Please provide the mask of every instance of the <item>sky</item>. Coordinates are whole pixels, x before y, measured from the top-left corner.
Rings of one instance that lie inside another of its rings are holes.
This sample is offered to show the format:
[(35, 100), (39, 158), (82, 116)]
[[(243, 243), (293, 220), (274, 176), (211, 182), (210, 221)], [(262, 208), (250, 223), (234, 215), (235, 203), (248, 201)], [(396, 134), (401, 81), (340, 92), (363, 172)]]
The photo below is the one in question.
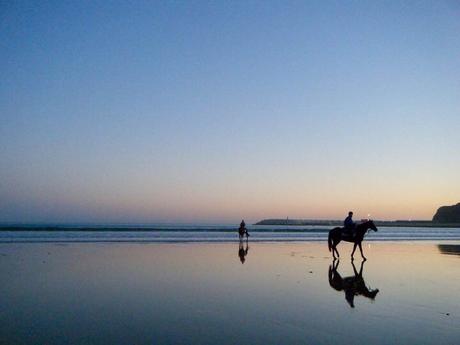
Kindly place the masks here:
[(393, 219), (431, 219), (438, 206), (460, 202), (460, 4), (455, 1), (370, 2), (350, 1), (120, 1), (1, 1), (0, 14), (0, 222), (95, 223), (142, 223), (165, 222), (238, 223), (242, 218), (252, 221), (269, 218), (341, 219), (352, 209), (356, 218)]

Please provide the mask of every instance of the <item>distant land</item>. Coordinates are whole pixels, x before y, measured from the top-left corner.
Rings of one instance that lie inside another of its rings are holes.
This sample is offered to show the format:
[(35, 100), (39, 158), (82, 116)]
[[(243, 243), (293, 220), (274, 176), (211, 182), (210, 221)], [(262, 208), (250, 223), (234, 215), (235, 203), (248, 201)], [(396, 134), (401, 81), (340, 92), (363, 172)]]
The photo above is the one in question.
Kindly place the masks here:
[[(212, 226), (206, 226), (202, 227), (198, 225), (181, 227), (180, 225), (169, 226), (160, 224), (150, 225), (138, 225), (134, 224), (118, 225), (67, 225), (63, 224), (59, 225), (31, 224), (0, 223), (0, 231), (47, 231), (51, 232), (56, 231), (108, 231), (115, 232), (119, 231), (123, 232), (128, 231), (181, 231), (179, 232), (207, 231), (212, 230)], [(390, 227), (427, 227), (460, 228), (460, 202), (455, 205), (439, 207), (432, 220), (396, 220), (392, 221), (382, 220), (373, 220), (377, 226)], [(253, 224), (256, 225), (281, 226), (323, 226), (327, 227), (342, 226), (344, 220), (326, 220), (304, 219), (265, 219)], [(235, 231), (230, 227), (226, 228), (219, 228), (219, 231)], [(354, 221), (360, 222), (359, 218)]]
[(433, 217), (433, 222), (438, 223), (460, 223), (460, 203), (455, 204), (457, 205), (447, 206), (443, 206), (438, 209), (436, 213)]
[[(404, 227), (449, 227), (456, 228), (460, 227), (460, 202), (455, 205), (449, 206), (441, 206), (437, 211), (432, 220), (396, 220), (392, 221), (374, 220), (375, 226)], [(343, 220), (323, 220), (301, 219), (291, 219), (287, 218), (285, 219), (264, 219), (254, 224), (257, 225), (277, 225), (300, 226), (311, 226), (315, 225), (320, 226), (340, 226), (343, 224)]]
[[(298, 226), (343, 226), (343, 220), (321, 220), (299, 219), (265, 219), (253, 224), (256, 225), (275, 225)], [(428, 220), (400, 220), (390, 221), (374, 220), (375, 226), (402, 227), (445, 227), (460, 228), (460, 222), (456, 223), (443, 223), (435, 222)]]

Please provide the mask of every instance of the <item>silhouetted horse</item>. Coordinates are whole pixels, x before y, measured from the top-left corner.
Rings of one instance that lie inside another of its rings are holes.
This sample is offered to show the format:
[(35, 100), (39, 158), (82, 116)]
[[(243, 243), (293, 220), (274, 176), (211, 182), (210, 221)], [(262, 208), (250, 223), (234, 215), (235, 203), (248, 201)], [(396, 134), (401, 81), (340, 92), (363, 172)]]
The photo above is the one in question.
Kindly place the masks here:
[(246, 255), (248, 254), (249, 247), (248, 246), (248, 240), (246, 240), (246, 245), (244, 249), (243, 246), (243, 240), (240, 240), (239, 245), (238, 255), (242, 264), (244, 264)]
[(354, 244), (353, 250), (351, 256), (352, 259), (357, 246), (359, 246), (360, 251), (363, 259), (367, 260), (366, 259), (363, 254), (361, 242), (363, 241), (364, 236), (369, 229), (376, 231), (378, 230), (372, 220), (369, 220), (356, 226), (353, 235), (345, 234), (343, 232), (343, 228), (339, 227), (334, 228), (329, 232), (328, 239), (328, 243), (329, 251), (332, 251), (334, 259), (336, 258), (335, 253), (337, 253), (337, 256), (340, 257), (339, 253), (336, 247), (340, 242), (342, 240), (349, 242), (353, 242)]
[(338, 291), (345, 291), (345, 298), (351, 307), (354, 308), (354, 297), (360, 295), (364, 296), (372, 300), (374, 300), (376, 296), (379, 291), (377, 288), (373, 290), (368, 288), (365, 283), (363, 276), (363, 267), (365, 260), (362, 261), (361, 264), (360, 272), (358, 273), (352, 260), (352, 263), (353, 268), (354, 272), (354, 276), (342, 278), (337, 270), (339, 264), (338, 260), (334, 259), (332, 264), (329, 267), (328, 277), (330, 286), (334, 289)]
[(247, 239), (248, 239), (249, 235), (246, 227), (240, 227), (238, 231), (239, 235), (240, 242), (242, 240), (243, 240), (245, 234)]

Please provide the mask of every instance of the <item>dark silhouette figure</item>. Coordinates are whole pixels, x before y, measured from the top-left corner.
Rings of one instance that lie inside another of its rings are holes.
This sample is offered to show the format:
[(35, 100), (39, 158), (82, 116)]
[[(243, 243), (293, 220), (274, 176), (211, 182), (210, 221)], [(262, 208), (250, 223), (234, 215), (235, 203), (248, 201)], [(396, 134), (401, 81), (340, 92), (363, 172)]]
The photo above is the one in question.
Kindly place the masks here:
[(243, 239), (244, 237), (245, 234), (247, 239), (250, 236), (246, 227), (244, 220), (242, 220), (240, 224), (239, 231), (238, 229), (240, 242)]
[(344, 221), (344, 232), (346, 232), (351, 236), (353, 236), (356, 225), (352, 218), (353, 216), (353, 212), (351, 211), (349, 211), (347, 216)]
[(378, 289), (371, 289), (366, 286), (363, 276), (363, 269), (365, 260), (362, 261), (359, 273), (357, 271), (353, 261), (351, 261), (353, 268), (354, 272), (354, 276), (342, 278), (337, 271), (339, 264), (339, 260), (334, 259), (332, 263), (329, 267), (328, 276), (330, 286), (334, 289), (338, 291), (344, 291), (346, 301), (349, 303), (350, 307), (354, 308), (354, 297), (361, 295), (370, 299), (374, 300), (376, 296), (379, 291)]
[(353, 250), (351, 255), (352, 261), (354, 258), (353, 256), (357, 246), (359, 246), (362, 258), (366, 260), (363, 254), (362, 246), (362, 242), (367, 231), (371, 229), (375, 231), (379, 231), (371, 219), (365, 222), (357, 225), (353, 234), (350, 234), (344, 231), (344, 228), (337, 227), (333, 229), (329, 232), (328, 239), (328, 243), (329, 251), (332, 251), (334, 259), (336, 258), (335, 253), (337, 254), (337, 257), (340, 257), (339, 253), (336, 247), (342, 240), (349, 242), (353, 242), (354, 244)]
[(248, 239), (246, 239), (245, 246), (244, 248), (243, 243), (244, 241), (241, 239), (239, 243), (239, 247), (238, 254), (240, 260), (243, 265), (246, 259), (246, 256), (248, 253), (249, 248), (248, 243)]

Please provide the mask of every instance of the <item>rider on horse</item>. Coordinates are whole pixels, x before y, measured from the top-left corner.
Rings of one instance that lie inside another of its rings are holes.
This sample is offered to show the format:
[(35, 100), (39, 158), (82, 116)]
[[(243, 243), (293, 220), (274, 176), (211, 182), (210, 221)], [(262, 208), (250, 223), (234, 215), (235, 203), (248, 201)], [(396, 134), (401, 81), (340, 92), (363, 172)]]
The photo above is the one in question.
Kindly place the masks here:
[(352, 221), (353, 214), (353, 213), (354, 212), (350, 211), (344, 221), (344, 233), (349, 235), (353, 237), (356, 225), (356, 223)]
[[(361, 256), (365, 259), (362, 249), (362, 242), (366, 233), (370, 230), (379, 231), (372, 220), (368, 220), (359, 224), (355, 225), (352, 220), (352, 212), (349, 212), (349, 216), (347, 218), (344, 223), (345, 228), (337, 227), (329, 231), (328, 240), (328, 246), (334, 257), (336, 253), (338, 258), (339, 254), (336, 247), (342, 241), (353, 242), (354, 244), (353, 250), (351, 255), (352, 259), (357, 246), (359, 246)], [(345, 229), (349, 231), (351, 230), (352, 234), (345, 232)], [(349, 226), (353, 223), (353, 227)]]
[(245, 233), (248, 238), (249, 236), (249, 234), (245, 223), (243, 219), (240, 224), (239, 231), (240, 238), (242, 238)]

